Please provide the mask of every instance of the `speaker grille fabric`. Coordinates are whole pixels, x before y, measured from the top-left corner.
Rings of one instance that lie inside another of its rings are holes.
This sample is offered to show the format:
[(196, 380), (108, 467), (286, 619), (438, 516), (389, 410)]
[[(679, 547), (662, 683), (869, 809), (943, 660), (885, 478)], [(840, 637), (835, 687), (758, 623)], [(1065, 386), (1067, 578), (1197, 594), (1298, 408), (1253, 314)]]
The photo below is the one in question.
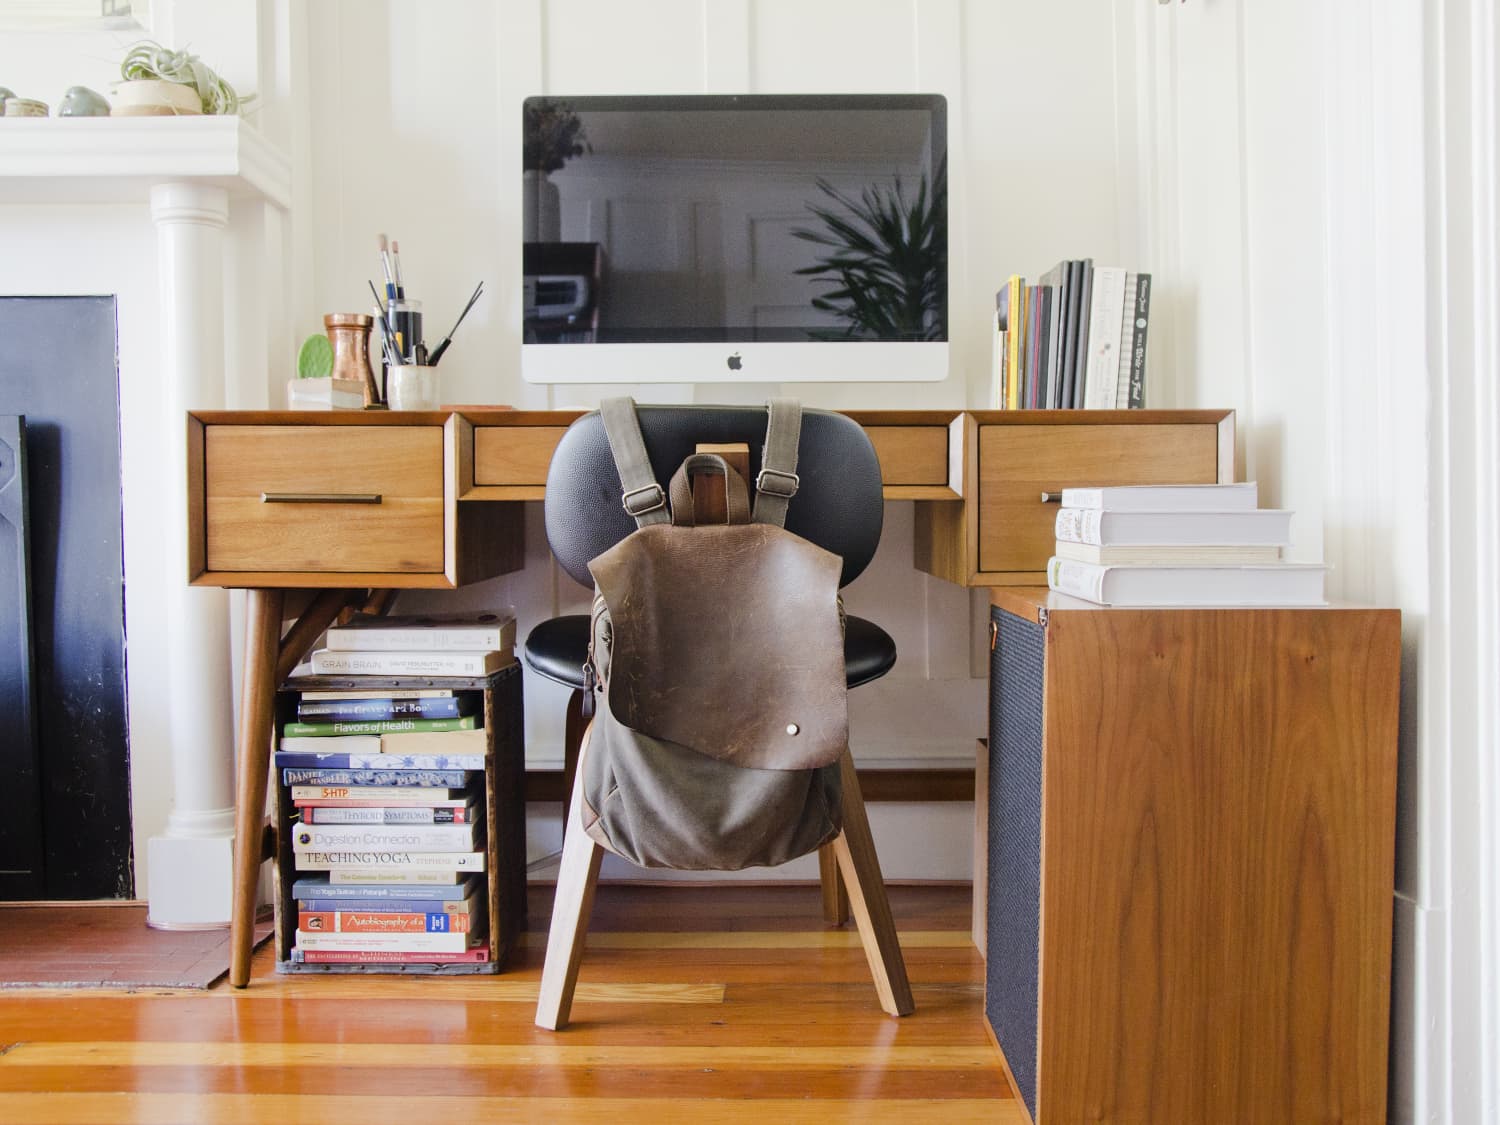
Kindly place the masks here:
[(986, 1014), (1034, 1121), (1037, 1109), (1037, 1033), (1039, 962), (1041, 804), (1044, 628), (992, 607), (992, 620), (999, 630), (991, 658), (989, 759), (989, 793), (987, 963)]

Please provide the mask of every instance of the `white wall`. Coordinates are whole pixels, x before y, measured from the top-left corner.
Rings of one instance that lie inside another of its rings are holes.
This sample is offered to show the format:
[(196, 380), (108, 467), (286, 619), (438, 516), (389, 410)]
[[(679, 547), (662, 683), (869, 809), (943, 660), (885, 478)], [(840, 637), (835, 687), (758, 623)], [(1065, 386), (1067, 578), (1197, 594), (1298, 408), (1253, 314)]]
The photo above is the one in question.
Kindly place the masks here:
[[(661, 0), (623, 4), (605, 0), (452, 0), (442, 5), (324, 0), (307, 8), (311, 219), (302, 248), (312, 284), (294, 336), (315, 332), (324, 311), (368, 309), (367, 278), (378, 279), (377, 234), (399, 239), (408, 289), (421, 295), (430, 324), (451, 320), (479, 279), (486, 290), (443, 361), (444, 401), (537, 407), (594, 406), (608, 387), (539, 387), (519, 380), (520, 105), (527, 95), (730, 92), (939, 92), (949, 97), (953, 360), (951, 378), (936, 384), (812, 384), (780, 388), (817, 407), (981, 406), (988, 389), (989, 327), (995, 289), (1009, 272), (1039, 273), (1061, 257), (1090, 254), (1106, 260), (1120, 254), (1113, 25), (1087, 0), (1041, 5), (967, 0)], [(879, 620), (895, 637), (901, 657), (892, 675), (851, 695), (856, 755), (862, 763), (951, 765), (972, 763), (974, 739), (986, 732), (984, 598), (912, 570), (912, 505), (893, 503), (875, 565), (847, 591), (850, 610)], [(897, 876), (968, 877), (969, 806), (876, 807), (876, 830), (888, 872)], [(535, 510), (530, 512), (526, 572), (461, 592), (465, 604), (517, 606), (522, 631), (555, 612), (585, 612), (587, 593), (552, 568)], [(564, 691), (527, 674), (528, 759), (538, 766), (560, 762)], [(760, 401), (779, 388), (745, 384), (699, 389), (675, 386), (625, 388), (644, 401)], [(536, 823), (533, 851), (545, 852), (553, 835), (549, 823)], [(422, 605), (433, 596), (412, 594), (402, 604)]]
[(1495, 1061), (1500, 1051), (1500, 781), (1497, 772), (1500, 516), (1500, 416), (1495, 393), (1500, 316), (1496, 253), (1496, 6), (1492, 0), (1450, 0), (1422, 5), (1361, 0), (1226, 0), (1220, 3), (1120, 4), (1134, 48), (1139, 147), (1137, 204), (1146, 256), (1159, 276), (1152, 338), (1165, 405), (1235, 407), (1243, 472), (1261, 482), (1263, 502), (1296, 509), (1294, 558), (1330, 563), (1332, 595), (1403, 610), (1403, 665), (1390, 1119), (1396, 1122), (1480, 1122), (1500, 1119)]

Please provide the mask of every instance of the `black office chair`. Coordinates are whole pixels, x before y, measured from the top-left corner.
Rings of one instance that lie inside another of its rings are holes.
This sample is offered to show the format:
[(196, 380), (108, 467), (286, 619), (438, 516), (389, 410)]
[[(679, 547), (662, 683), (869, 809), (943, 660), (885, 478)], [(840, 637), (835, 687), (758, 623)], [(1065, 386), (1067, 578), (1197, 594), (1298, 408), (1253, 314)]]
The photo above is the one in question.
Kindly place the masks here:
[[(803, 410), (797, 467), (800, 484), (788, 508), (785, 528), (842, 557), (841, 585), (846, 585), (864, 570), (877, 549), (884, 515), (879, 461), (867, 435), (856, 422), (832, 411)], [(621, 485), (599, 413), (579, 418), (564, 435), (551, 458), (543, 509), (549, 544), (561, 567), (582, 586), (593, 587), (588, 562), (637, 529), (621, 504)], [(749, 482), (758, 474), (767, 416), (764, 407), (710, 406), (638, 406), (637, 414), (653, 472), (663, 487), (677, 468), (700, 444), (745, 443), (750, 448)], [(565, 779), (567, 795), (574, 792), (578, 754), (586, 724), (582, 709), (590, 618), (582, 614), (555, 618), (536, 625), (525, 641), (524, 658), (533, 671), (571, 688), (565, 732)], [(884, 1007), (894, 1015), (911, 1011), (910, 995), (882, 892), (877, 903), (868, 902), (856, 886), (854, 908)], [(878, 624), (848, 615), (845, 636), (846, 682), (850, 688), (875, 680), (890, 670), (897, 656), (893, 640)], [(849, 903), (840, 880), (836, 847), (829, 843), (819, 853), (825, 919), (836, 924), (847, 920)], [(852, 767), (846, 769), (847, 812), (857, 802), (858, 831), (869, 834)], [(560, 1007), (560, 1019), (544, 1026), (565, 1024), (577, 967), (575, 954)], [(886, 916), (868, 926), (870, 908)]]

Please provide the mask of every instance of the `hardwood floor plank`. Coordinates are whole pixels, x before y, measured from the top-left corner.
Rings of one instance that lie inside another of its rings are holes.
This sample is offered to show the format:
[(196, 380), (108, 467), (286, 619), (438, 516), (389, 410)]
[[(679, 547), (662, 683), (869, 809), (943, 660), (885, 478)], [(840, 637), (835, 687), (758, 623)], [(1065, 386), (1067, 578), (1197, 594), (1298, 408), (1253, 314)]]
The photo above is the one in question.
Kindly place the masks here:
[(130, 1042), (80, 1041), (61, 1043), (18, 1042), (0, 1056), (0, 1068), (65, 1065), (246, 1067), (273, 1066), (282, 1068), (375, 1067), (386, 1069), (437, 1066), (461, 1067), (486, 1066), (679, 1068), (704, 1066), (777, 1067), (789, 1070), (841, 1066), (949, 1069), (997, 1065), (997, 1053), (989, 1046), (930, 1045), (922, 1046), (695, 1046), (572, 1044), (564, 1042), (521, 1044), (336, 1043), (298, 1042), (223, 1043), (139, 1040)]
[(746, 1100), (686, 1099), (491, 1098), (368, 1096), (169, 1094), (120, 1093), (116, 1094), (58, 1093), (8, 1095), (0, 1099), (0, 1117), (10, 1125), (177, 1125), (259, 1125), (280, 1121), (315, 1121), (322, 1125), (408, 1125), (415, 1121), (443, 1120), (509, 1123), (548, 1120), (606, 1119), (613, 1125), (659, 1125), (663, 1122), (691, 1121), (698, 1125), (741, 1125), (772, 1120), (789, 1125), (858, 1119), (863, 1125), (951, 1125), (964, 1122), (988, 1122), (992, 1125), (1019, 1125), (1026, 1119), (1013, 1099), (944, 1100), (906, 1099), (884, 1102), (855, 1099), (810, 1101), (800, 1098)]
[[(595, 950), (636, 949), (682, 950), (687, 949), (750, 949), (767, 950), (790, 949), (862, 949), (859, 932), (850, 930), (828, 930), (820, 932), (780, 932), (750, 930), (734, 932), (712, 931), (636, 932), (589, 932), (588, 947)], [(967, 932), (920, 931), (899, 931), (898, 936), (903, 948), (975, 949)], [(547, 935), (535, 933), (523, 934), (522, 944), (530, 949), (545, 948)]]

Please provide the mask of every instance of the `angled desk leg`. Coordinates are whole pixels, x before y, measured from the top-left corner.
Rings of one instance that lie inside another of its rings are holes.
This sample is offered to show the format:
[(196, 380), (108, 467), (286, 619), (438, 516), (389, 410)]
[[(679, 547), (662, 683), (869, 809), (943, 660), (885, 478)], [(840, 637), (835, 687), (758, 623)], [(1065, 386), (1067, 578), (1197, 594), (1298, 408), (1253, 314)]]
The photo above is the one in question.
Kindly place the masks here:
[(262, 841), (270, 757), (272, 716), (284, 594), (281, 589), (252, 589), (247, 592), (247, 616), (239, 730), (231, 939), (230, 984), (241, 989), (249, 982), (256, 904), (256, 892), (263, 858)]

